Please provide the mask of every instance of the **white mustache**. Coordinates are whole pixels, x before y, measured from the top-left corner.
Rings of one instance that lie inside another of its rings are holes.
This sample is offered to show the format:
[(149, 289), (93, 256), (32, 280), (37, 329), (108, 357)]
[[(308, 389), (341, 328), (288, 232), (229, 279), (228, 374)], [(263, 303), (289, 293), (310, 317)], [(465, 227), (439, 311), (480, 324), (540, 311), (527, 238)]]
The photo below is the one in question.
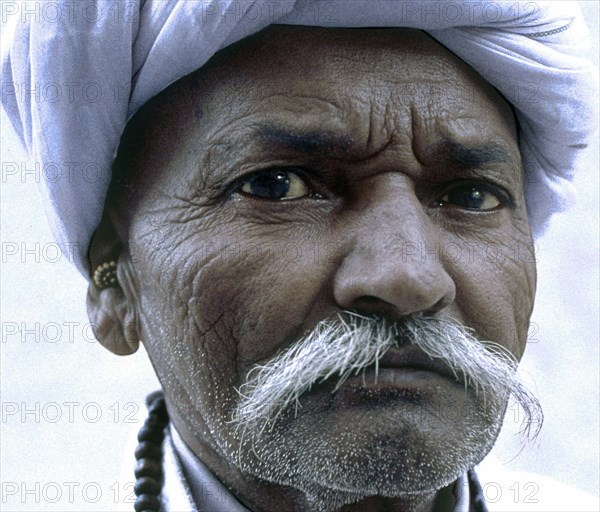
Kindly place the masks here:
[(283, 412), (300, 406), (300, 397), (314, 385), (337, 376), (336, 391), (348, 377), (374, 365), (377, 373), (377, 362), (389, 348), (410, 343), (417, 345), (430, 357), (443, 360), (459, 380), (479, 394), (505, 399), (511, 394), (525, 412), (522, 433), (535, 439), (541, 427), (543, 416), (539, 402), (520, 380), (516, 373), (518, 362), (507, 349), (495, 342), (478, 340), (470, 329), (451, 319), (417, 315), (409, 317), (400, 324), (394, 324), (382, 319), (363, 316), (347, 311), (334, 320), (323, 321), (299, 341), (265, 364), (256, 366), (248, 372), (245, 383), (238, 389), (240, 399), (231, 420), (243, 434), (249, 432), (256, 437), (272, 427)]

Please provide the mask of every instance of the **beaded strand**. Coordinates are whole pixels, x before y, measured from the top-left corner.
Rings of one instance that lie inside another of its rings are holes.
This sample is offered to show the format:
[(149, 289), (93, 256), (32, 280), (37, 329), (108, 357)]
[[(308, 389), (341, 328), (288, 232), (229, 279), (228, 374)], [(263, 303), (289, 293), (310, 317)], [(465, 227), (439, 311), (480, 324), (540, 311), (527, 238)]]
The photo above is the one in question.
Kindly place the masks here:
[(160, 495), (164, 482), (164, 475), (162, 466), (163, 450), (162, 446), (165, 435), (165, 429), (169, 423), (169, 419), (163, 394), (160, 390), (149, 395), (146, 400), (148, 411), (148, 417), (138, 433), (138, 444), (135, 450), (135, 457), (137, 461), (134, 472), (136, 479), (134, 490), (137, 497), (134, 506), (135, 512), (159, 512), (161, 504)]

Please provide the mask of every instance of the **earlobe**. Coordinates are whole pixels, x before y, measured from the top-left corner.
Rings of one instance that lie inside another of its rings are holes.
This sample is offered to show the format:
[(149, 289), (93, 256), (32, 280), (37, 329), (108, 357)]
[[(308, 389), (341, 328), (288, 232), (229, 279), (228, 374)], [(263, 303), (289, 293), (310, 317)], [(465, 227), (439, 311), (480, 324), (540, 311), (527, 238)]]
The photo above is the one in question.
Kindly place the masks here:
[(103, 346), (112, 352), (119, 355), (126, 355), (136, 352), (139, 347), (139, 335), (136, 316), (134, 308), (119, 286), (100, 289), (92, 280), (88, 288), (87, 301), (88, 316), (92, 324), (92, 328), (96, 337)]

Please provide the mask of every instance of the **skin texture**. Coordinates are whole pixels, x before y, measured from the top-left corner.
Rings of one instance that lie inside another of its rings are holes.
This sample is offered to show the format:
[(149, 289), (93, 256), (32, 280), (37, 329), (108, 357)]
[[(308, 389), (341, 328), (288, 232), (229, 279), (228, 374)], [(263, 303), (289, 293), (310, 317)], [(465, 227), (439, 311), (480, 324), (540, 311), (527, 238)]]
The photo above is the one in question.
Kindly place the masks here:
[[(491, 419), (481, 398), (447, 376), (407, 385), (403, 393), (354, 402), (354, 388), (344, 385), (336, 396), (321, 388), (304, 396), (298, 416), (288, 416), (262, 446), (241, 443), (230, 422), (239, 387), (252, 367), (273, 357), (320, 321), (345, 308), (398, 321), (412, 313), (446, 314), (475, 329), (479, 338), (496, 341), (521, 359), (535, 292), (535, 268), (523, 192), (523, 179), (514, 118), (506, 101), (477, 74), (424, 33), (407, 29), (338, 30), (297, 27), (273, 27), (217, 55), (210, 63), (157, 96), (132, 120), (124, 137), (102, 223), (89, 251), (92, 267), (110, 257), (118, 260), (119, 287), (100, 291), (90, 284), (87, 306), (99, 340), (115, 353), (130, 353), (143, 341), (166, 394), (172, 421), (188, 445), (249, 508), (266, 511), (333, 510), (443, 510), (450, 502), (448, 485), (490, 451), (501, 422), (503, 403)], [(300, 196), (289, 200), (260, 199), (248, 192), (251, 174), (273, 168), (295, 172)], [(485, 209), (472, 209), (457, 199), (467, 180), (486, 196)]]

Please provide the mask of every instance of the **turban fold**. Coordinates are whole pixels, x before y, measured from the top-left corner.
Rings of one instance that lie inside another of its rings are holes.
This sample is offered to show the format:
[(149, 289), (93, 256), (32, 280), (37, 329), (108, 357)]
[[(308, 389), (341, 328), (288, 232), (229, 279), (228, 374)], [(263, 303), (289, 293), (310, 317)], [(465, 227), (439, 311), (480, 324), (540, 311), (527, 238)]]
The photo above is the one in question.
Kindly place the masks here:
[(525, 169), (525, 193), (533, 236), (541, 234), (551, 215), (568, 207), (574, 199), (570, 180), (577, 169), (579, 157), (594, 133), (597, 116), (597, 80), (595, 68), (584, 56), (588, 48), (588, 31), (577, 3), (556, 1), (537, 2), (499, 1), (311, 0), (58, 0), (31, 2), (4, 2), (1, 15), (9, 21), (2, 53), (2, 103), (18, 135), (42, 175), (40, 181), (44, 203), (54, 235), (81, 272), (89, 276), (87, 249), (101, 216), (114, 156), (127, 121), (143, 104), (173, 82), (201, 67), (219, 50), (273, 23), (333, 27), (406, 27), (422, 29), (474, 68), (514, 106), (519, 126), (519, 142)]

